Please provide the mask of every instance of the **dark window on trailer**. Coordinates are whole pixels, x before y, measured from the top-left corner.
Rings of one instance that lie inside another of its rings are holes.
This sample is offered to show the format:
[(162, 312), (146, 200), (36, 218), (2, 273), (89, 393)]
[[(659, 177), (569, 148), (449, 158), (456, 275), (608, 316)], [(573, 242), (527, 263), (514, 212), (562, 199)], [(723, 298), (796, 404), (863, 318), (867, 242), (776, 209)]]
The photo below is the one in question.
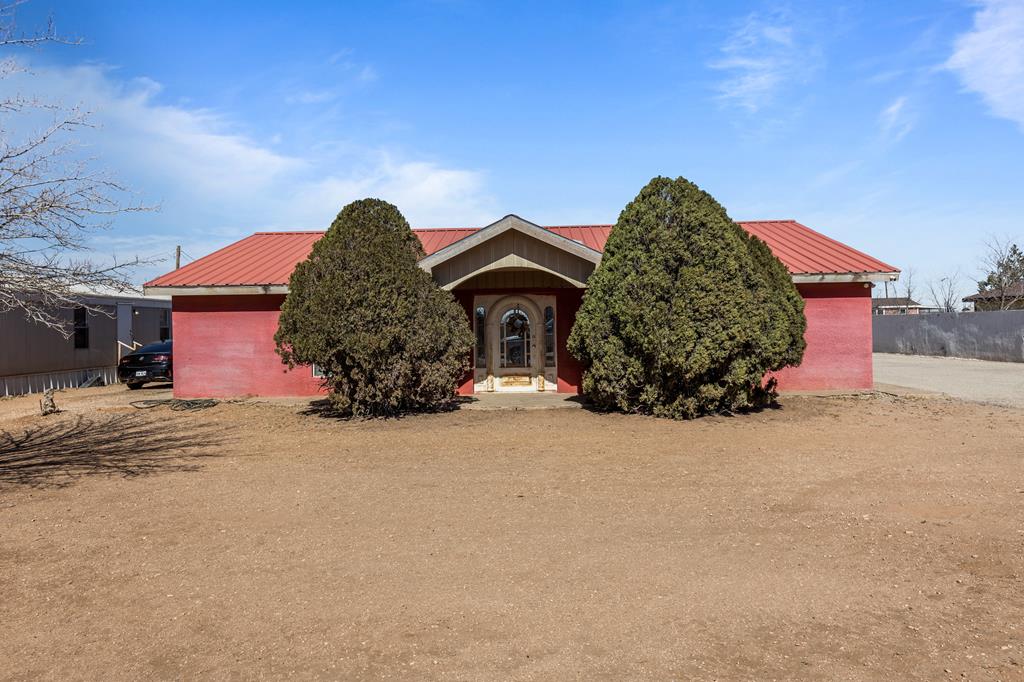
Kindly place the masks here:
[(80, 307), (74, 310), (74, 349), (89, 349), (89, 344), (88, 311), (84, 308)]
[(170, 310), (166, 309), (160, 309), (160, 324), (159, 337), (161, 341), (165, 341), (170, 338)]

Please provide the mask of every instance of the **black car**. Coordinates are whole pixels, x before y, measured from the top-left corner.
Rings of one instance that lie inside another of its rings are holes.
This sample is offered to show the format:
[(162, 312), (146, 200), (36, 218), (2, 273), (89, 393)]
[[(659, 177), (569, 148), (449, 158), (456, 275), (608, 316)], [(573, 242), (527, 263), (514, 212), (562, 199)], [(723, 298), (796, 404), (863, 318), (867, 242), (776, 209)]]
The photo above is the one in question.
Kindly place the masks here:
[(172, 364), (172, 341), (169, 340), (146, 345), (121, 358), (117, 370), (119, 380), (127, 385), (130, 390), (138, 389), (144, 384), (150, 382), (169, 382), (173, 381)]

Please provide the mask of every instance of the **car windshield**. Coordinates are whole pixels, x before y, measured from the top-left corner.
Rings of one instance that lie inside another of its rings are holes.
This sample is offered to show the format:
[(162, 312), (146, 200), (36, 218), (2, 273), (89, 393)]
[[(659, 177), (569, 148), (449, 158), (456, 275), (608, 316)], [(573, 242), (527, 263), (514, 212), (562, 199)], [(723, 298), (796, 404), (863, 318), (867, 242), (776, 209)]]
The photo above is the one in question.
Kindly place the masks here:
[(163, 342), (153, 343), (144, 346), (133, 352), (136, 354), (147, 353), (168, 353), (172, 351), (172, 342), (169, 340)]

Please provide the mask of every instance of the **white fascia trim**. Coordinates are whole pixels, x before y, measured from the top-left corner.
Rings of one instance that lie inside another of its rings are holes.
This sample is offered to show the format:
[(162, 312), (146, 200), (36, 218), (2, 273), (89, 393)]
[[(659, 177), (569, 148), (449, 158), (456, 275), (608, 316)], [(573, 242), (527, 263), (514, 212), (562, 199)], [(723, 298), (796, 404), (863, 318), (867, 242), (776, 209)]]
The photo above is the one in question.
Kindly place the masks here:
[(897, 271), (893, 272), (840, 273), (811, 273), (793, 274), (792, 279), (795, 284), (828, 283), (871, 282), (897, 281), (900, 273)]
[(243, 285), (237, 286), (230, 285), (226, 286), (144, 286), (145, 295), (188, 296), (240, 295), (288, 294), (288, 285)]
[(140, 296), (104, 296), (82, 296), (77, 298), (87, 305), (104, 305), (131, 304), (143, 307), (170, 308), (170, 300), (166, 298), (148, 297)]
[(459, 240), (419, 261), (419, 266), (428, 272), (437, 265), (486, 241), (511, 229), (516, 229), (543, 242), (596, 264), (601, 261), (602, 253), (569, 238), (559, 235), (515, 215), (510, 214), (464, 238)]
[[(145, 286), (144, 290), (145, 296), (194, 296), (287, 294), (289, 290), (287, 285), (225, 285), (221, 286)], [(808, 273), (792, 275), (792, 281), (796, 284), (867, 282), (898, 281), (899, 272), (875, 272), (871, 273)], [(566, 239), (555, 235), (551, 235), (561, 239)], [(571, 240), (564, 240), (574, 244)], [(424, 261), (420, 261), (421, 267)]]

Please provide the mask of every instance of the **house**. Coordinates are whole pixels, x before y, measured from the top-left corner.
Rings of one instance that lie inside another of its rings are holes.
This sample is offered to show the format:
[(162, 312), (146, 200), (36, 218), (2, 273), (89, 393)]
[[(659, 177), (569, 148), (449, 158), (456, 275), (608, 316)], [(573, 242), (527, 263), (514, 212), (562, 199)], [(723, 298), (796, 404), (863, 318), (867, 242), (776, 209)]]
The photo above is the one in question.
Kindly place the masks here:
[(5, 396), (37, 392), (52, 388), (74, 387), (98, 375), (107, 383), (117, 383), (116, 366), (123, 354), (138, 346), (170, 338), (172, 325), (171, 300), (115, 295), (84, 294), (79, 298), (83, 306), (57, 311), (74, 334), (68, 339), (57, 331), (30, 320), (18, 309), (0, 313), (0, 395)]
[(923, 305), (908, 297), (874, 297), (871, 302), (873, 315), (915, 315), (925, 313), (938, 312), (938, 308)]
[[(415, 229), (427, 255), (418, 264), (461, 303), (476, 337), (472, 371), (459, 388), (461, 394), (489, 391), (538, 391), (579, 392), (582, 367), (568, 352), (565, 344), (592, 272), (600, 262), (612, 225), (542, 227), (511, 214), (485, 228)], [(172, 296), (175, 333), (175, 395), (183, 397), (266, 396), (312, 396), (322, 390), (314, 367), (285, 368), (274, 350), (273, 337), (292, 271), (324, 232), (266, 232), (255, 234), (145, 284), (146, 293)], [(871, 289), (875, 281), (895, 281), (900, 273), (893, 267), (791, 220), (739, 223), (746, 231), (764, 240), (787, 267), (806, 303), (807, 348), (802, 365), (777, 373), (782, 389), (851, 389), (872, 387)]]
[(1024, 310), (1024, 282), (1019, 282), (1008, 286), (1000, 290), (992, 290), (963, 297), (962, 302), (973, 304), (974, 311)]

